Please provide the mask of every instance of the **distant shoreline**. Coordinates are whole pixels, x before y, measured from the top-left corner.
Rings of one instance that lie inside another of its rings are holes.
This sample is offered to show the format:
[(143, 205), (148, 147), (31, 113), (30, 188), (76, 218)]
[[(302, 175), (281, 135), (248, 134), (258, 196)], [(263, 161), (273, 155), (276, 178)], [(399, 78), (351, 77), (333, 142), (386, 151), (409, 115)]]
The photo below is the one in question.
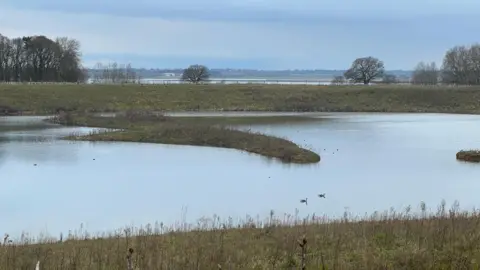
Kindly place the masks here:
[[(332, 78), (282, 78), (277, 78), (212, 78), (207, 81), (201, 82), (204, 84), (266, 84), (289, 85), (331, 85)], [(143, 78), (139, 80), (139, 83), (148, 84), (184, 84), (189, 82), (182, 81), (179, 77), (162, 77), (160, 78)], [(374, 80), (371, 84), (373, 85), (383, 82), (380, 80)], [(409, 81), (400, 81), (395, 84), (409, 84)], [(90, 80), (86, 83), (90, 84), (101, 83)]]

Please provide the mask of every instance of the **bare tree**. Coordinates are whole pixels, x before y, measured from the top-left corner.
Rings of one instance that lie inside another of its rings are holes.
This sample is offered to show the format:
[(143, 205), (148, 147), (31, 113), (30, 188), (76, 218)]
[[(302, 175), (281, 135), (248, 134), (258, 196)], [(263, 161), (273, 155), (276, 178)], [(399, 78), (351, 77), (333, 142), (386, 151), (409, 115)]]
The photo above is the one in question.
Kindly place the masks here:
[(182, 75), (181, 80), (186, 81), (193, 83), (197, 83), (208, 80), (210, 76), (210, 74), (209, 70), (206, 66), (195, 64), (197, 65), (191, 65), (187, 68), (184, 70)]
[(423, 62), (419, 62), (421, 63), (418, 63), (414, 70), (412, 75), (411, 82), (412, 84), (423, 85), (437, 85), (439, 81), (439, 78), (440, 72), (435, 63), (436, 62), (431, 62), (430, 64)]
[(91, 71), (92, 73), (92, 82), (95, 83), (114, 84), (137, 83), (139, 79), (135, 71), (130, 64), (119, 64), (115, 62), (105, 64), (101, 63), (97, 63)]
[(344, 74), (345, 78), (355, 83), (362, 83), (366, 85), (370, 83), (374, 79), (383, 75), (385, 70), (383, 62), (373, 57), (364, 57), (362, 58), (357, 58), (352, 64), (350, 68)]
[(469, 47), (465, 46), (457, 46), (447, 51), (443, 60), (442, 75), (442, 82), (447, 84), (470, 85), (480, 85), (480, 44), (474, 44)]
[(398, 83), (398, 80), (396, 75), (392, 74), (387, 74), (383, 75), (382, 79), (382, 83), (389, 84), (394, 84)]
[(0, 81), (5, 81), (7, 76), (8, 78), (9, 76), (9, 62), (11, 50), (10, 42), (8, 38), (4, 36), (0, 35)]
[(340, 75), (341, 76), (336, 76), (331, 80), (331, 84), (334, 85), (341, 85), (346, 83), (346, 81), (345, 77)]
[(66, 37), (61, 37), (56, 39), (56, 44), (58, 45), (59, 49), (56, 65), (58, 70), (58, 75), (61, 80), (70, 81), (74, 81), (75, 79), (78, 81), (86, 81), (88, 77), (86, 73), (82, 68), (76, 69), (73, 63), (81, 63), (81, 58), (80, 45), (79, 41), (74, 39), (70, 39)]

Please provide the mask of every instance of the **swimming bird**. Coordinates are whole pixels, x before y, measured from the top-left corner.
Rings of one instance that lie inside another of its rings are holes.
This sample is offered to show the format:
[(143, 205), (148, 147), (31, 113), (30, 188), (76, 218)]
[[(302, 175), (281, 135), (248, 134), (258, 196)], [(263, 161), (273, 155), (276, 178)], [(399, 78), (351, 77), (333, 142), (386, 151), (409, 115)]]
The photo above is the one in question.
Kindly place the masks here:
[(306, 198), (299, 201), (302, 203), (306, 203), (304, 204), (308, 205), (308, 201), (307, 203), (308, 198)]
[(322, 198), (326, 198), (326, 194), (324, 193), (322, 194), (318, 194), (318, 197)]

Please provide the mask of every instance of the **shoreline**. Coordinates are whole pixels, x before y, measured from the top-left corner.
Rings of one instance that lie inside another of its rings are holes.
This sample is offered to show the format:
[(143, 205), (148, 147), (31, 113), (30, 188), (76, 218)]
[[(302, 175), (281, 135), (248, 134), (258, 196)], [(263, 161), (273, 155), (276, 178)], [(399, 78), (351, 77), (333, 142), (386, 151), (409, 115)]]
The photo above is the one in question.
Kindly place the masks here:
[[(337, 111), (333, 112), (329, 111), (312, 111), (308, 112), (296, 111), (295, 112), (289, 111), (259, 111), (251, 110), (247, 111), (243, 110), (215, 110), (195, 111), (156, 111), (152, 112), (157, 114), (176, 118), (197, 117), (208, 117), (212, 118), (231, 117), (270, 117), (293, 116), (305, 116), (320, 114), (325, 114), (321, 116), (332, 116), (336, 114), (341, 115), (369, 114), (388, 115), (397, 114), (401, 115), (401, 114), (444, 115), (463, 115), (480, 116), (480, 112), (459, 112), (411, 111), (390, 111), (386, 112), (380, 111)], [(56, 115), (52, 112), (40, 113), (33, 111), (25, 111), (19, 114), (5, 115), (0, 113), (0, 117), (19, 117), (23, 116), (28, 117), (52, 117)], [(120, 114), (125, 113), (125, 110), (121, 111), (107, 112), (98, 112), (92, 113), (97, 116), (108, 118), (114, 116), (101, 116), (107, 114)], [(184, 115), (175, 115), (177, 114), (186, 114)]]

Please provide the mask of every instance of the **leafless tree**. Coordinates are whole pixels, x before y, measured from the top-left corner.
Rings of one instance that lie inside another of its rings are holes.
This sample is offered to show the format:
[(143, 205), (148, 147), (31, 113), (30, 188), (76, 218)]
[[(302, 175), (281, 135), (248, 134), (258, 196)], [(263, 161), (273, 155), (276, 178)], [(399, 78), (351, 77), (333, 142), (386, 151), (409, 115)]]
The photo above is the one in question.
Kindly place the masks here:
[(193, 83), (197, 83), (208, 80), (210, 76), (210, 74), (209, 70), (206, 66), (195, 64), (197, 65), (192, 65), (187, 68), (184, 70), (182, 75), (181, 80), (186, 81)]
[(394, 84), (398, 83), (398, 80), (396, 75), (392, 74), (384, 74), (382, 78), (382, 83), (387, 84)]
[(135, 71), (130, 64), (119, 64), (115, 62), (105, 64), (101, 63), (97, 63), (94, 67), (92, 71), (92, 82), (95, 83), (116, 84), (135, 83), (139, 81), (139, 77), (137, 75)]
[(10, 45), (10, 41), (4, 36), (0, 35), (0, 80), (4, 80), (5, 77), (9, 76), (9, 63), (11, 50)]
[(447, 51), (443, 60), (442, 75), (442, 82), (447, 84), (468, 85), (480, 85), (480, 44), (474, 44), (470, 46), (457, 46)]
[(340, 75), (341, 76), (336, 76), (331, 80), (331, 84), (334, 85), (341, 85), (346, 83), (346, 81), (345, 77)]
[(0, 81), (18, 81), (31, 81), (36, 82), (45, 81), (56, 82), (60, 81), (69, 82), (77, 82), (86, 80), (86, 73), (80, 63), (80, 45), (77, 40), (65, 38), (58, 38), (54, 41), (44, 36), (30, 36), (10, 39), (4, 36), (0, 35)]
[(423, 62), (419, 62), (421, 63), (418, 63), (414, 70), (412, 75), (411, 82), (412, 84), (421, 85), (437, 85), (439, 81), (439, 78), (440, 72), (435, 63), (436, 62), (431, 62), (430, 64)]
[(350, 68), (344, 74), (345, 78), (355, 83), (362, 83), (366, 85), (370, 83), (374, 79), (383, 75), (385, 70), (384, 67), (384, 63), (376, 58), (372, 57), (364, 57), (362, 58), (357, 58), (352, 64)]

